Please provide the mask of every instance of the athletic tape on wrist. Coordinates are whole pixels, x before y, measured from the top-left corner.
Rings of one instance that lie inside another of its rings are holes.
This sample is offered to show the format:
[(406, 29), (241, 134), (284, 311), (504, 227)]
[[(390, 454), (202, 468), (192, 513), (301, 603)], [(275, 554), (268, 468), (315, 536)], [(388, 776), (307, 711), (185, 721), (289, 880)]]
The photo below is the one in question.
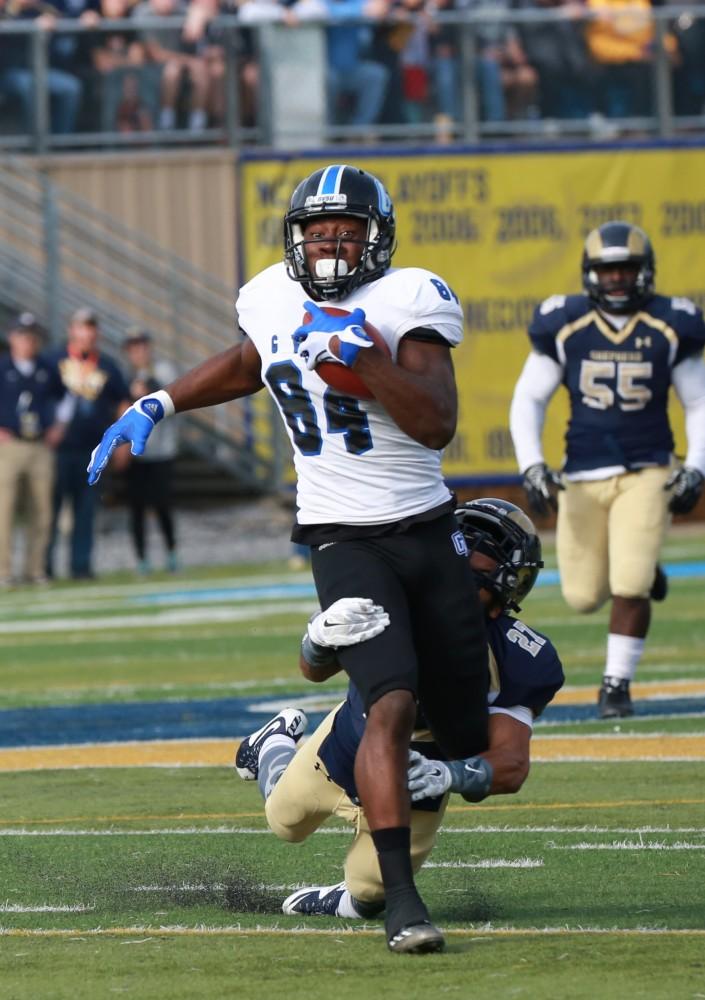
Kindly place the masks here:
[(461, 794), (466, 801), (475, 802), (481, 801), (489, 795), (493, 777), (493, 767), (484, 757), (477, 756), (463, 760), (445, 762), (451, 773), (451, 781), (450, 790)]
[(329, 647), (325, 647), (313, 642), (306, 632), (302, 638), (301, 649), (303, 657), (310, 666), (315, 668), (326, 667), (332, 664), (336, 661), (336, 653), (334, 649)]

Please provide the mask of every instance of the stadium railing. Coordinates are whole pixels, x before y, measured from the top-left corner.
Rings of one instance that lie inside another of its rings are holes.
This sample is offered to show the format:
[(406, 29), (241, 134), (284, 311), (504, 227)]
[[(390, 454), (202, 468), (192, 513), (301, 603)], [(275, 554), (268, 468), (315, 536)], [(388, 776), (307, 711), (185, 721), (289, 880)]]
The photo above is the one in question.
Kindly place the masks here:
[[(478, 80), (478, 38), (489, 29), (544, 27), (566, 22), (566, 9), (480, 10), (433, 14), (434, 25), (452, 31), (459, 71), (461, 115), (443, 124), (442, 139), (429, 101), (417, 113), (418, 120), (408, 119), (398, 109), (384, 120), (363, 127), (330, 120), (319, 98), (325, 91), (325, 21), (308, 20), (293, 28), (279, 23), (244, 23), (238, 16), (219, 17), (213, 22), (219, 31), (225, 59), (224, 110), (221, 122), (198, 130), (180, 128), (127, 132), (105, 130), (105, 123), (86, 122), (85, 113), (79, 131), (64, 136), (50, 132), (50, 105), (47, 86), (50, 34), (29, 22), (0, 21), (0, 40), (6, 35), (28, 35), (31, 40), (31, 66), (37, 85), (34, 91), (34, 113), (31, 126), (23, 125), (3, 100), (0, 72), (0, 148), (40, 153), (80, 149), (148, 148), (185, 145), (311, 147), (337, 142), (385, 142), (412, 144), (448, 140), (466, 144), (518, 141), (548, 143), (562, 141), (594, 142), (626, 136), (666, 139), (681, 135), (705, 136), (705, 83), (703, 55), (698, 46), (686, 45), (675, 62), (670, 41), (674, 34), (704, 37), (705, 5), (672, 5), (652, 8), (646, 15), (653, 20), (654, 38), (645, 57), (652, 90), (646, 114), (622, 116), (604, 115), (599, 94), (593, 95), (592, 104), (576, 117), (549, 117), (533, 108), (530, 115), (488, 121), (482, 113), (482, 89)], [(245, 33), (250, 40), (248, 52), (256, 61), (260, 78), (255, 121), (243, 120), (240, 96)], [(58, 20), (52, 34), (123, 30), (139, 33), (144, 28), (130, 20), (102, 22), (98, 28), (88, 28), (73, 20)], [(151, 19), (149, 32), (170, 31), (184, 24), (182, 17)], [(399, 22), (350, 22), (347, 26), (392, 27)], [(572, 22), (585, 25), (598, 13), (585, 11)], [(644, 7), (633, 7), (635, 16), (644, 17)], [(629, 16), (630, 7), (620, 7), (620, 16)]]

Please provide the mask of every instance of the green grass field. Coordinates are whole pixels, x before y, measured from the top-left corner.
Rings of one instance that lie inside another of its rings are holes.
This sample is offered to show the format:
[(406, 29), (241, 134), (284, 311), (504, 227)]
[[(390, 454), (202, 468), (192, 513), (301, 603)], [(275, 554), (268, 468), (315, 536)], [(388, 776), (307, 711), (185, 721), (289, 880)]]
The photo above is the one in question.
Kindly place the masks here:
[[(285, 917), (280, 902), (297, 884), (338, 882), (350, 832), (336, 820), (303, 845), (284, 845), (268, 832), (258, 791), (227, 767), (237, 740), (260, 722), (215, 735), (218, 764), (194, 767), (199, 739), (177, 741), (184, 760), (159, 766), (124, 766), (121, 747), (111, 743), (97, 768), (89, 745), (72, 761), (43, 727), (56, 726), (58, 744), (73, 743), (75, 719), (95, 719), (97, 741), (140, 706), (158, 722), (162, 711), (178, 709), (181, 721), (197, 716), (194, 699), (216, 706), (224, 699), (244, 699), (259, 709), (299, 699), (322, 712), (341, 690), (313, 691), (296, 674), (297, 648), (304, 621), (315, 604), (308, 575), (271, 565), (196, 572), (142, 582), (117, 576), (94, 585), (68, 585), (2, 595), (0, 619), (0, 995), (9, 1000), (132, 996), (145, 1000), (173, 998), (355, 998), (374, 990), (390, 1000), (449, 995), (464, 998), (705, 998), (705, 760), (704, 577), (673, 577), (668, 601), (655, 606), (652, 633), (636, 691), (640, 714), (617, 725), (587, 717), (548, 718), (536, 727), (533, 771), (518, 796), (489, 799), (477, 806), (452, 803), (439, 842), (418, 882), (435, 918), (448, 934), (447, 954), (413, 958), (390, 955), (385, 946), (381, 923)], [(522, 614), (527, 622), (552, 635), (568, 674), (563, 704), (593, 703), (601, 672), (607, 612), (582, 619), (567, 610), (555, 585), (536, 588)], [(705, 561), (705, 532), (674, 531), (664, 555), (666, 564)]]

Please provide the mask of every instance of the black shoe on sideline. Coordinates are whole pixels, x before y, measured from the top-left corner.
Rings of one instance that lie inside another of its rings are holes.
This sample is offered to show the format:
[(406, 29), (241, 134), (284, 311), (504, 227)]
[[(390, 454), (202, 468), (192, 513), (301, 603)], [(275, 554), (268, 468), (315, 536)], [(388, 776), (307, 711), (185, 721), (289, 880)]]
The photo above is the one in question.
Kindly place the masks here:
[(628, 717), (634, 714), (634, 710), (630, 695), (630, 681), (606, 676), (603, 680), (598, 697), (598, 716), (603, 719)]

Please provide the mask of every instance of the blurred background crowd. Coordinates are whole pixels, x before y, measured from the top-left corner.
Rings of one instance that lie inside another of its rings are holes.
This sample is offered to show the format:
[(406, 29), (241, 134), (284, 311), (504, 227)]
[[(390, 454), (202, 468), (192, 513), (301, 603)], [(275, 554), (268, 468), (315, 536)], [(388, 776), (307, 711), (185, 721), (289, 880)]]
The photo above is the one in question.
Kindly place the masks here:
[(549, 136), (558, 122), (579, 121), (599, 139), (618, 135), (625, 119), (632, 120), (631, 134), (638, 133), (640, 119), (654, 114), (665, 92), (671, 114), (684, 118), (703, 115), (705, 100), (705, 17), (645, 0), (189, 0), (0, 0), (0, 135), (30, 133), (35, 129), (37, 62), (43, 59), (50, 111), (49, 129), (56, 135), (108, 133), (170, 135), (181, 131), (184, 141), (208, 140), (208, 130), (224, 128), (229, 89), (235, 89), (238, 126), (256, 128), (270, 58), (265, 30), (274, 26), (293, 32), (305, 25), (319, 25), (325, 35), (327, 124), (356, 128), (356, 140), (373, 128), (371, 138), (384, 138), (383, 126), (432, 126), (435, 142), (450, 142), (470, 115), (489, 125), (527, 121)]

